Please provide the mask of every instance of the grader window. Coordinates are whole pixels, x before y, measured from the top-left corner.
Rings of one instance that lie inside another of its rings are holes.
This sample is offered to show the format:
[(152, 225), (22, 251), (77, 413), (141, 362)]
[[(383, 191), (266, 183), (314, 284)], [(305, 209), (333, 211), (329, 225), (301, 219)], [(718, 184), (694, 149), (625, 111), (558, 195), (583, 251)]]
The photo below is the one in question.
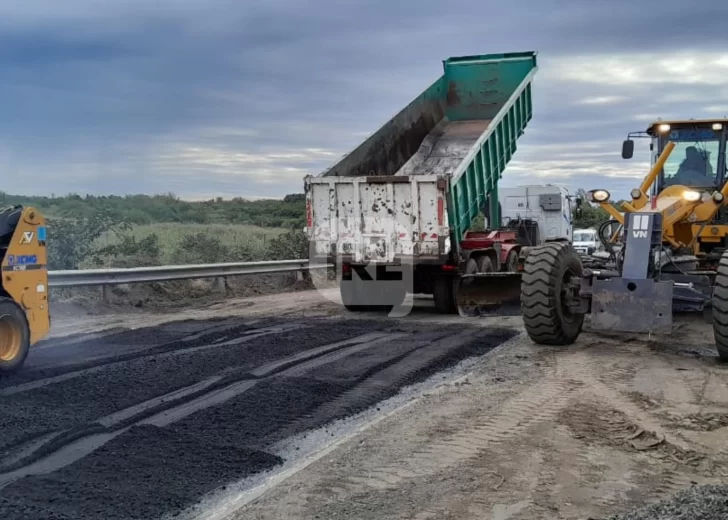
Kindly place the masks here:
[(689, 186), (712, 186), (716, 184), (717, 160), (719, 152), (719, 140), (688, 141), (677, 142), (664, 167), (664, 175), (665, 185), (679, 184)]

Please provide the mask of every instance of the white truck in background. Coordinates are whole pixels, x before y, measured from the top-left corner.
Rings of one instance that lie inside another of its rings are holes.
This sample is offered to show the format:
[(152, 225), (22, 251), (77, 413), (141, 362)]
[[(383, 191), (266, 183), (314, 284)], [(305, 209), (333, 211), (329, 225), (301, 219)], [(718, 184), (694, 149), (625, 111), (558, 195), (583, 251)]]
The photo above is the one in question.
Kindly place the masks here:
[(573, 224), (572, 219), (574, 205), (567, 189), (556, 185), (547, 184), (543, 185), (528, 185), (505, 188), (499, 188), (499, 202), (501, 206), (501, 225), (508, 228), (510, 222), (529, 220), (537, 222), (541, 241), (547, 241), (558, 240), (571, 241)]
[(578, 229), (574, 230), (572, 244), (575, 251), (580, 255), (589, 256), (601, 251), (603, 247), (598, 237), (597, 230), (592, 228), (587, 228), (583, 229)]

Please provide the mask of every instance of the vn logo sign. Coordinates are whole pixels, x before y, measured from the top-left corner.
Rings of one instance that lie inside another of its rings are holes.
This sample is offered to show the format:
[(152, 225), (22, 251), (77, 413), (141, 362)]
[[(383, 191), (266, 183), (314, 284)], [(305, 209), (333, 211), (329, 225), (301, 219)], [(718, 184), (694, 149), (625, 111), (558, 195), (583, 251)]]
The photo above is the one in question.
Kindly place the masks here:
[(647, 238), (650, 221), (650, 215), (638, 215), (633, 215), (632, 222), (632, 234), (634, 238)]

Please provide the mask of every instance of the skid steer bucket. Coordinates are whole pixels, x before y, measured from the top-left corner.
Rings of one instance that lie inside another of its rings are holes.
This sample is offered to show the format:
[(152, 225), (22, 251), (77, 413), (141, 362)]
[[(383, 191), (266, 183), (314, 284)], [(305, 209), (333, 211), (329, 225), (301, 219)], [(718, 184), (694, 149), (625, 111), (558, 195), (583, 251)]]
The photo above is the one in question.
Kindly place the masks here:
[(491, 272), (487, 273), (467, 274), (461, 276), (456, 296), (459, 315), (466, 317), (471, 317), (490, 314), (504, 308), (514, 309), (520, 305), (521, 281), (521, 274), (516, 272)]

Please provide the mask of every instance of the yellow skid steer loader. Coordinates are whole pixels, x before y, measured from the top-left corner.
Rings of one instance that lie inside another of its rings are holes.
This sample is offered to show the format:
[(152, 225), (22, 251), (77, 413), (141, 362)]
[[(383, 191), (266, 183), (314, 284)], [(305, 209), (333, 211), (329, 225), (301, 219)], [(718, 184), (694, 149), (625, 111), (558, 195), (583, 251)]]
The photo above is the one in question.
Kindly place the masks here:
[(0, 209), (0, 263), (2, 279), (0, 286), (0, 377), (16, 372), (24, 363), (30, 347), (48, 334), (50, 327), (50, 318), (48, 296), (48, 286), (45, 219), (37, 209), (30, 207), (16, 206)]

